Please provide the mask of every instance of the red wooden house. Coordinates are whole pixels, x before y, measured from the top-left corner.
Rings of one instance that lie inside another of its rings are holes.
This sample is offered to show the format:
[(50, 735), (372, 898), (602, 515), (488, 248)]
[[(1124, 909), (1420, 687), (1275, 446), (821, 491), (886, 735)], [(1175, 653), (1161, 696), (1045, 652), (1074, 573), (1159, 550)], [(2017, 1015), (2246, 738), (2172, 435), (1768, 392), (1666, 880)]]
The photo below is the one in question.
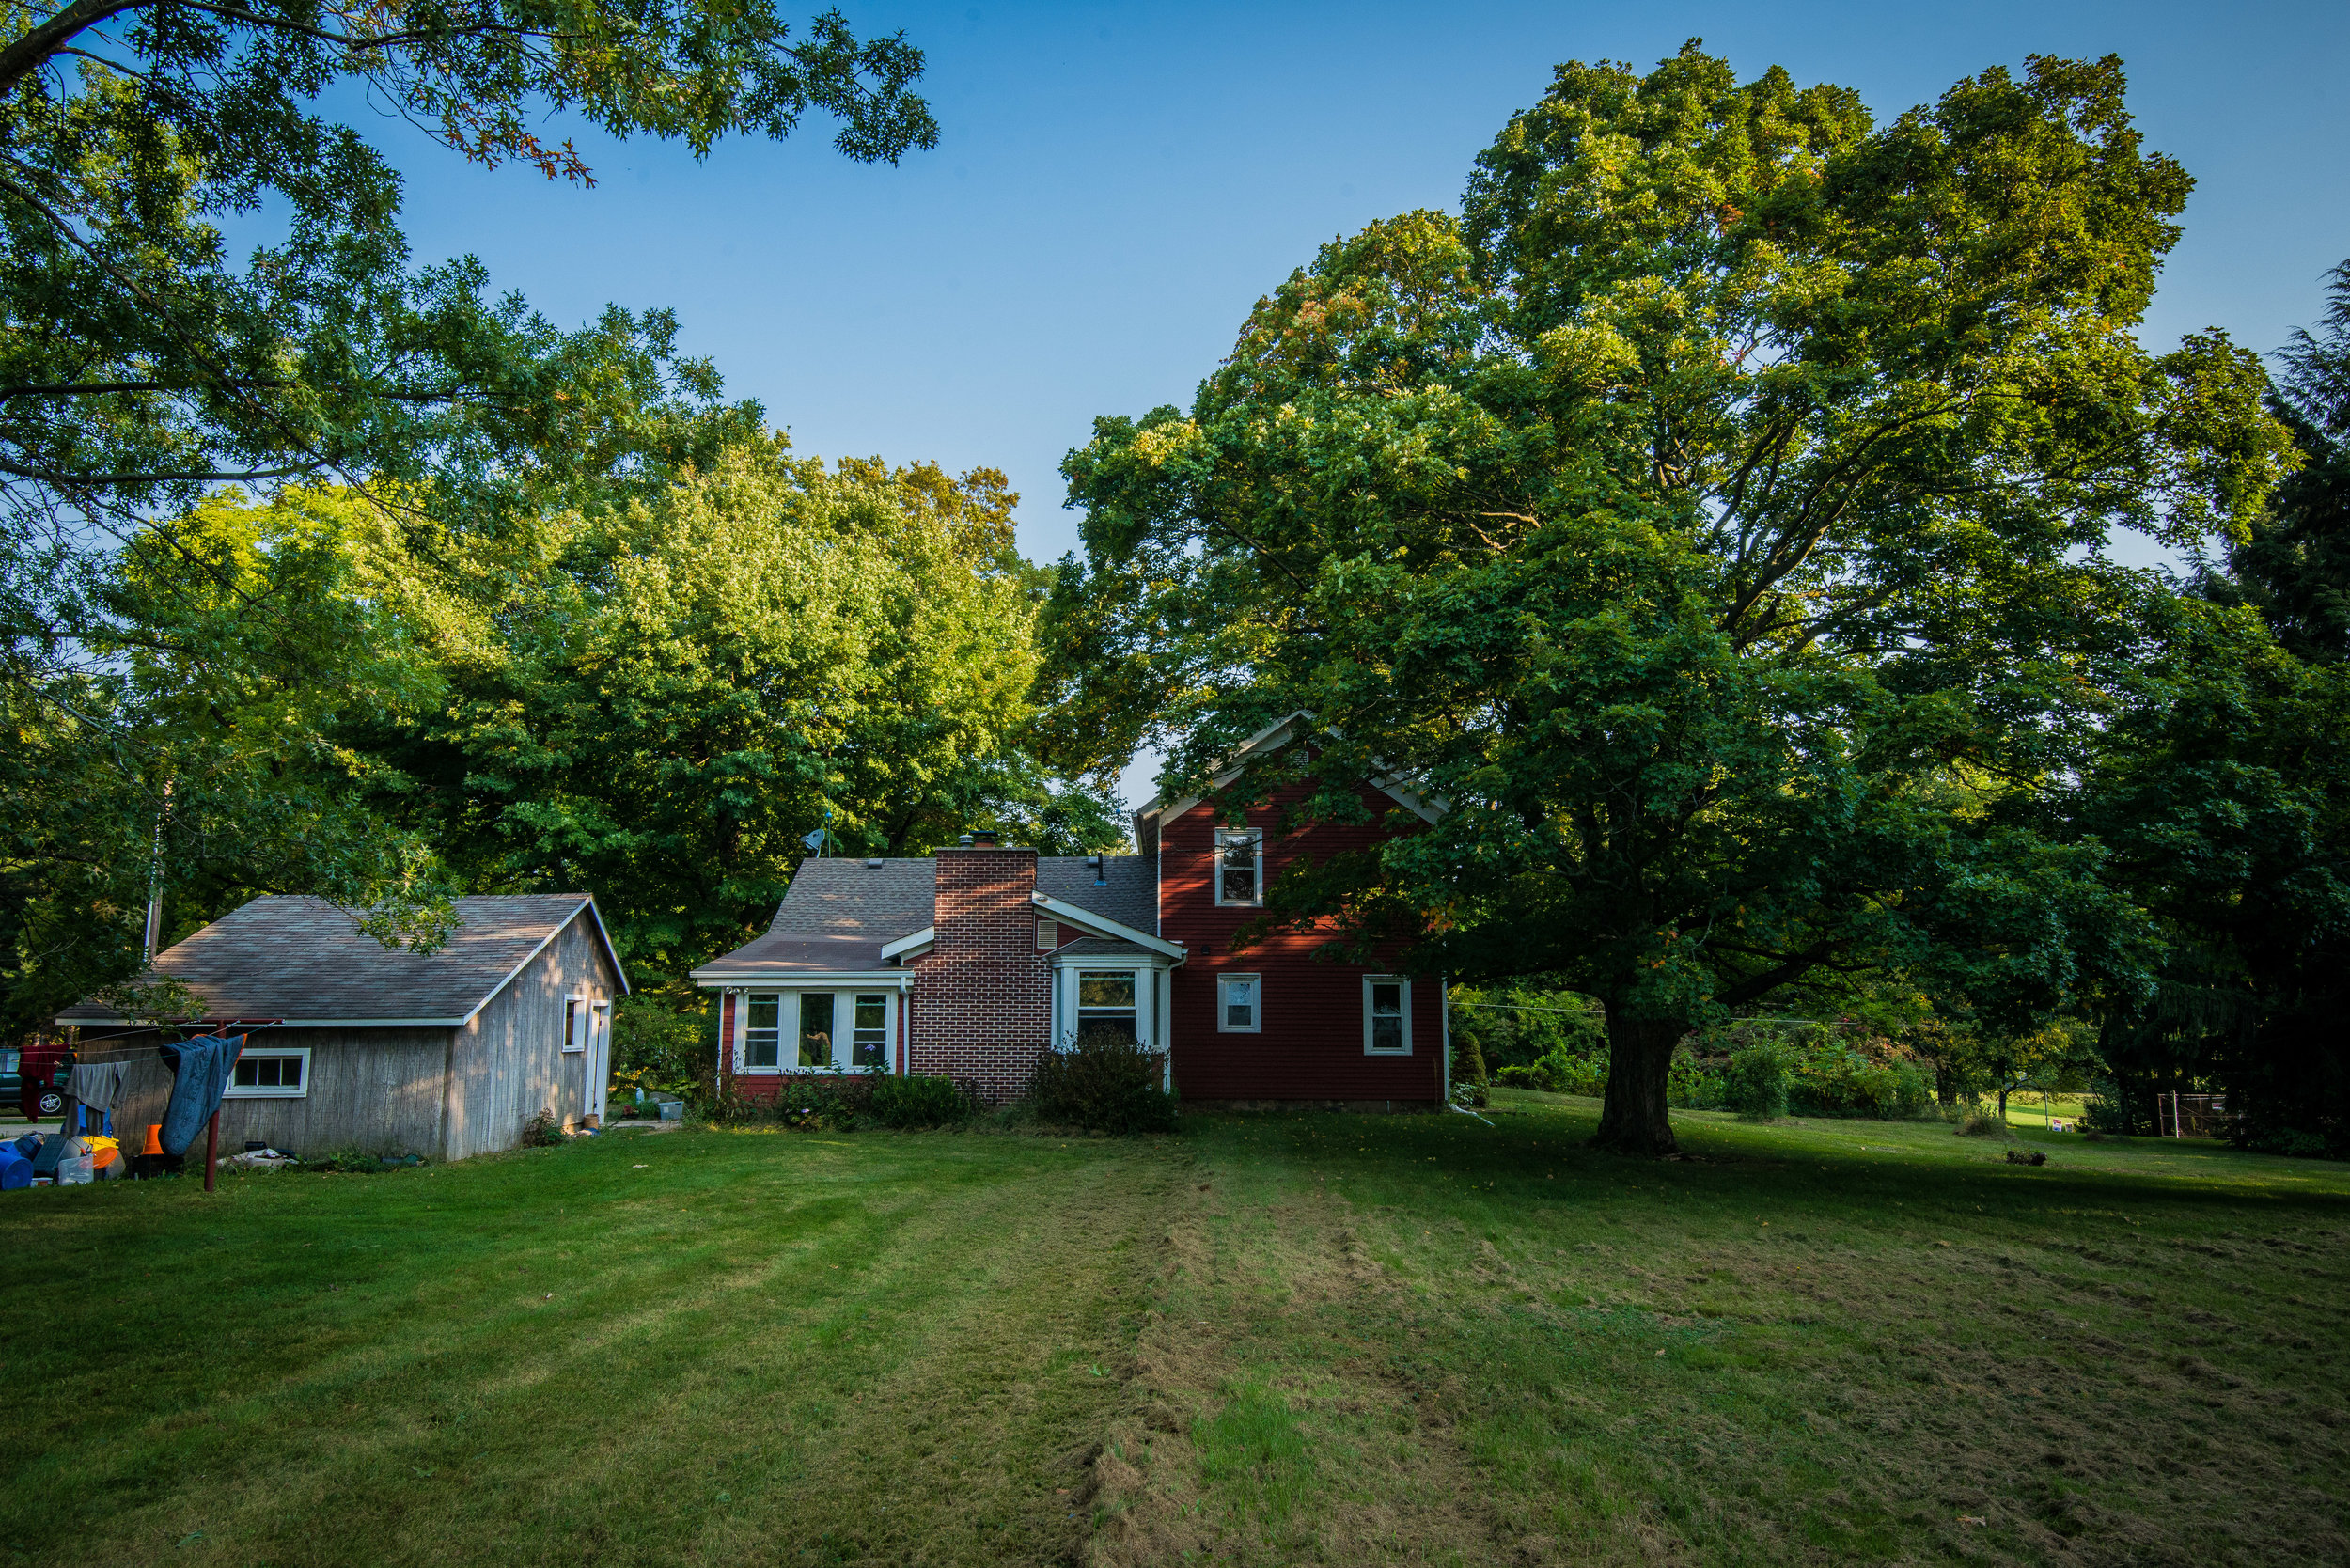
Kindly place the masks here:
[[(1284, 832), (1288, 795), (1225, 821), (1201, 798), (1151, 803), (1135, 815), (1138, 855), (1058, 858), (976, 835), (932, 857), (806, 861), (762, 936), (693, 972), (697, 983), (721, 993), (721, 1065), (746, 1097), (771, 1100), (794, 1072), (894, 1072), (952, 1076), (996, 1101), (1019, 1094), (1044, 1049), (1069, 1047), (1081, 1028), (1115, 1027), (1166, 1056), (1170, 1082), (1188, 1104), (1342, 1104), (1364, 1109), (1434, 1109), (1443, 1103), (1449, 1069), (1442, 979), (1326, 963), (1312, 956), (1323, 936), (1280, 933), (1233, 952), (1232, 935), (1261, 910), (1265, 890), (1293, 858), (1360, 846), (1389, 831), (1376, 823), (1397, 806), (1430, 820), (1430, 807), (1393, 788), (1371, 793), (1372, 825), (1319, 824)], [(1235, 769), (1292, 739), (1292, 720), (1256, 736), (1234, 755)]]

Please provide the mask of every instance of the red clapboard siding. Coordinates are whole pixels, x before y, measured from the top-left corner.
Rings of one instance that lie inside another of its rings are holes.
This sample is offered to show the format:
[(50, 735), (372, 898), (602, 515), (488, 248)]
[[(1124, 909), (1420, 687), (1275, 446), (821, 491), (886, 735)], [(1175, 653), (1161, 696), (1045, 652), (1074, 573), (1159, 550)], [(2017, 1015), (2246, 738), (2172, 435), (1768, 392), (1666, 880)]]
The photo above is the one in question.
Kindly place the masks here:
[[(1205, 803), (1162, 826), (1159, 851), (1160, 935), (1187, 946), (1191, 956), (1172, 980), (1172, 1068), (1179, 1092), (1190, 1100), (1442, 1101), (1442, 1011), (1437, 977), (1411, 976), (1412, 1053), (1406, 1057), (1365, 1055), (1363, 976), (1381, 970), (1322, 962), (1309, 955), (1326, 937), (1310, 933), (1276, 933), (1235, 953), (1228, 944), (1256, 910), (1216, 906), (1214, 896), (1215, 815)], [(1384, 794), (1365, 793), (1372, 820), (1361, 825), (1320, 823), (1283, 836), (1279, 821), (1306, 792), (1293, 789), (1247, 813), (1246, 825), (1264, 831), (1267, 886), (1302, 855), (1321, 859), (1340, 851), (1368, 847), (1392, 836), (1383, 822), (1395, 804)], [(1228, 970), (1262, 975), (1262, 1032), (1219, 1033), (1215, 1012), (1215, 975)]]

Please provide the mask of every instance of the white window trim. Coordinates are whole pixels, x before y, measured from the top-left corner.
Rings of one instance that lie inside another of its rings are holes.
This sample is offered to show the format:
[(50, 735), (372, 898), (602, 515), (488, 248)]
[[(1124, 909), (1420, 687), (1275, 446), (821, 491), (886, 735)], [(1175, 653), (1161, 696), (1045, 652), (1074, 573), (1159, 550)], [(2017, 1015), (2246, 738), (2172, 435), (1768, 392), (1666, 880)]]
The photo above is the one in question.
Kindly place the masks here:
[[(907, 1001), (901, 989), (894, 985), (831, 983), (790, 988), (781, 986), (737, 992), (734, 1058), (736, 1074), (756, 1077), (839, 1074), (850, 1075), (891, 1073), (901, 1045), (901, 1011)], [(809, 994), (835, 996), (835, 1064), (828, 1066), (804, 1066), (798, 1063), (802, 999)], [(855, 997), (879, 995), (885, 998), (884, 1059), (880, 1065), (840, 1064), (841, 1054), (854, 1051)], [(747, 1064), (747, 1016), (752, 996), (777, 996), (777, 1063), (772, 1067)]]
[[(1215, 905), (1221, 907), (1262, 908), (1264, 901), (1266, 862), (1263, 830), (1251, 828), (1230, 829), (1218, 827), (1214, 833), (1213, 854), (1213, 888)], [(1224, 882), (1226, 839), (1247, 836), (1254, 842), (1254, 897), (1246, 901), (1232, 901), (1226, 898)]]
[(307, 1097), (312, 1079), (312, 1047), (290, 1047), (248, 1046), (240, 1056), (240, 1060), (255, 1060), (265, 1058), (298, 1058), (302, 1063), (300, 1087), (290, 1090), (280, 1087), (261, 1087), (241, 1088), (235, 1085), (233, 1065), (229, 1074), (230, 1082), (222, 1094), (225, 1099), (280, 1099)]
[(588, 1047), (588, 1032), (591, 1016), (587, 995), (574, 993), (566, 996), (566, 1030), (561, 1049), (564, 1054), (583, 1053)]
[(1167, 1048), (1169, 985), (1167, 965), (1143, 957), (1076, 956), (1062, 954), (1053, 959), (1052, 1012), (1052, 1039), (1055, 1050), (1073, 1050), (1079, 1023), (1078, 988), (1080, 972), (1131, 971), (1136, 976), (1137, 1040), (1144, 1049), (1162, 1053)]
[[(1364, 1055), (1386, 1058), (1410, 1057), (1413, 1053), (1411, 982), (1407, 977), (1389, 974), (1365, 974), (1362, 983), (1362, 1005)], [(1400, 986), (1401, 1028), (1402, 1045), (1397, 1049), (1380, 1049), (1373, 1045), (1372, 987), (1376, 983), (1391, 983)]]
[[(1262, 1033), (1264, 996), (1263, 976), (1260, 973), (1244, 972), (1218, 973), (1215, 979), (1215, 1012), (1217, 1033)], [(1227, 982), (1236, 980), (1246, 980), (1254, 984), (1254, 998), (1251, 1010), (1252, 1023), (1243, 1026), (1231, 1025), (1229, 1021), (1229, 1008), (1225, 989)]]

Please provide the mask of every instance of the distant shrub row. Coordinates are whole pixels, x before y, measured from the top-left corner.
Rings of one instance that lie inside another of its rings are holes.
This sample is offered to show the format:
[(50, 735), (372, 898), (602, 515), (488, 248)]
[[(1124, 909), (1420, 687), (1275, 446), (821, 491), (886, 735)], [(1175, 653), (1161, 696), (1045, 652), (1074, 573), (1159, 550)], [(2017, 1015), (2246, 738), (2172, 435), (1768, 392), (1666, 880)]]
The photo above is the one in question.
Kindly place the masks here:
[(1027, 1098), (1010, 1106), (986, 1108), (972, 1089), (945, 1077), (918, 1074), (823, 1073), (789, 1074), (779, 1081), (777, 1097), (770, 1104), (749, 1099), (731, 1082), (717, 1094), (714, 1120), (734, 1124), (772, 1121), (802, 1130), (850, 1130), (861, 1126), (917, 1128), (964, 1124), (979, 1118), (1007, 1128), (1034, 1123), (1117, 1135), (1173, 1131), (1177, 1098), (1164, 1087), (1164, 1060), (1116, 1030), (1097, 1030), (1081, 1037), (1072, 1051), (1044, 1053), (1038, 1065)]

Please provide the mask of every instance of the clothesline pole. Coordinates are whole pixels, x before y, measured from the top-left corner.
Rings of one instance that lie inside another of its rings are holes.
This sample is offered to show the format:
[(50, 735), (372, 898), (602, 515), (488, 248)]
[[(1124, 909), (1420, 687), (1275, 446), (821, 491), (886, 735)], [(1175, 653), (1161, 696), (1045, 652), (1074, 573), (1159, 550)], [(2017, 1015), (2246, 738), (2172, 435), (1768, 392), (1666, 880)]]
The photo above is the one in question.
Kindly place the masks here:
[(216, 1162), (219, 1128), (219, 1112), (216, 1107), (208, 1124), (204, 1184), (204, 1190), (208, 1193), (215, 1191)]

